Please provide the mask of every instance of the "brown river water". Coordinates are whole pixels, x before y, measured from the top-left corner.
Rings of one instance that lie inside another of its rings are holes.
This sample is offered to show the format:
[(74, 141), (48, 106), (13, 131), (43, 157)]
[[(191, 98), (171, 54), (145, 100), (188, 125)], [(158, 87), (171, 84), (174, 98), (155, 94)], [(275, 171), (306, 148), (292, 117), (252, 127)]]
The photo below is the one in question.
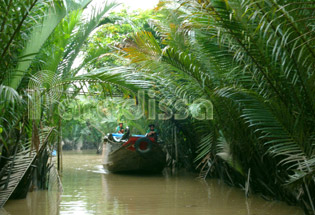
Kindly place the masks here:
[(101, 156), (90, 151), (88, 152), (64, 152), (63, 161), (63, 173), (62, 178), (63, 192), (58, 192), (56, 188), (48, 191), (38, 191), (30, 192), (26, 199), (18, 200), (9, 200), (6, 204), (4, 209), (0, 209), (0, 215), (88, 215), (93, 214), (116, 215), (171, 215), (175, 214), (182, 215), (188, 214), (197, 215), (294, 215), (302, 215), (303, 211), (299, 207), (288, 206), (285, 202), (271, 201), (266, 201), (258, 196), (252, 196), (246, 200), (244, 193), (241, 189), (230, 187), (215, 179), (200, 180), (193, 174), (185, 172), (174, 175), (165, 173), (156, 175), (120, 175), (107, 173), (103, 168), (101, 164)]

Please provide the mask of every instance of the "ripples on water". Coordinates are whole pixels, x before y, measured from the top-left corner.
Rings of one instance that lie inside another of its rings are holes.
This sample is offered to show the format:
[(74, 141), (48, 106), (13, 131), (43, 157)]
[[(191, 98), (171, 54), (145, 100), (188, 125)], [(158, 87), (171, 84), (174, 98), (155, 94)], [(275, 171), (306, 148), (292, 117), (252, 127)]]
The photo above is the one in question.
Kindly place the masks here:
[(29, 193), (27, 198), (22, 200), (10, 200), (0, 212), (1, 215), (81, 215), (99, 214), (136, 215), (174, 214), (183, 215), (187, 214), (228, 215), (299, 215), (303, 214), (302, 210), (296, 207), (289, 206), (282, 202), (269, 202), (264, 200), (257, 196), (253, 196), (246, 200), (243, 190), (226, 186), (218, 180), (197, 180), (195, 175), (183, 172), (175, 176), (166, 173), (157, 175), (124, 175), (110, 174), (104, 170), (101, 164), (101, 156), (93, 154), (95, 152), (65, 152), (63, 158), (64, 160), (62, 181), (64, 190), (61, 194), (55, 190), (48, 191), (38, 191)]

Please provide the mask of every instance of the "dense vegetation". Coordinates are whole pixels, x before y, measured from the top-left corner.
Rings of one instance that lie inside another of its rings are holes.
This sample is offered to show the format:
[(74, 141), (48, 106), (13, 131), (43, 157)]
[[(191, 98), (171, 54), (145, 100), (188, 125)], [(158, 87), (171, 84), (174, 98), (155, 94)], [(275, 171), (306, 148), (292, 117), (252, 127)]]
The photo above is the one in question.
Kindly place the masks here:
[[(315, 2), (307, 0), (268, 0), (264, 1), (248, 0), (208, 0), (160, 2), (154, 11), (129, 14), (125, 11), (106, 14), (115, 4), (103, 4), (101, 8), (91, 9), (90, 1), (77, 2), (68, 0), (63, 3), (56, 1), (44, 1), (30, 0), (26, 1), (4, 0), (0, 6), (1, 71), (0, 84), (0, 154), (5, 158), (13, 154), (16, 147), (31, 144), (38, 148), (38, 136), (50, 128), (54, 128), (54, 134), (50, 138), (50, 148), (61, 144), (61, 133), (65, 136), (64, 141), (74, 142), (81, 138), (96, 145), (103, 132), (107, 132), (121, 119), (137, 132), (142, 132), (148, 122), (156, 122), (164, 139), (171, 143), (175, 132), (178, 136), (179, 165), (197, 168), (203, 176), (219, 177), (231, 185), (243, 187), (247, 196), (251, 192), (259, 193), (264, 197), (284, 200), (292, 204), (299, 204), (309, 214), (314, 213), (315, 192), (315, 74), (314, 69), (315, 55), (314, 24)], [(60, 115), (61, 104), (75, 112), (78, 102), (90, 110), (79, 117)], [(143, 117), (138, 120), (130, 120), (135, 110), (125, 109), (123, 103), (128, 99), (135, 102), (133, 107), (143, 109)], [(116, 112), (110, 120), (103, 120), (111, 105)], [(88, 92), (89, 100), (77, 96), (83, 92)], [(37, 98), (33, 88), (40, 89), (41, 94)], [(143, 97), (137, 94), (140, 89), (145, 89)], [(0, 159), (0, 169), (7, 160)], [(112, 101), (101, 103), (112, 96)], [(151, 110), (156, 108), (156, 113)]]

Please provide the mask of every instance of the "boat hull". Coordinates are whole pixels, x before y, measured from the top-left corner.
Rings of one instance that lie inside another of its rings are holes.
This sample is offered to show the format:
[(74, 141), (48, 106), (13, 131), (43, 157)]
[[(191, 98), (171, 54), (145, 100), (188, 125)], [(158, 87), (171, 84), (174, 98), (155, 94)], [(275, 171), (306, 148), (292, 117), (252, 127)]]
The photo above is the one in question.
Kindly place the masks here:
[(134, 149), (134, 142), (126, 145), (119, 143), (112, 142), (107, 139), (104, 143), (104, 155), (105, 153), (103, 164), (104, 168), (111, 172), (135, 172), (152, 173), (161, 172), (165, 166), (166, 161), (165, 154), (161, 147), (158, 143), (153, 143), (150, 151), (145, 153), (141, 153)]

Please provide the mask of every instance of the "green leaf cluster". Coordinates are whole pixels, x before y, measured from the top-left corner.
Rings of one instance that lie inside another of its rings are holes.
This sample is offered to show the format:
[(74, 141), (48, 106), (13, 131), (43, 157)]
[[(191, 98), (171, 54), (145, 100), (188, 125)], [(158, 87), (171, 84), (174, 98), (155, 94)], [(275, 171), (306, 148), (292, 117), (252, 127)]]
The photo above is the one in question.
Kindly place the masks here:
[(156, 92), (159, 92), (159, 100), (168, 99), (172, 101), (167, 105), (172, 109), (178, 109), (176, 101), (180, 99), (187, 99), (188, 105), (198, 98), (206, 99), (212, 102), (214, 109), (214, 120), (198, 121), (190, 118), (177, 122), (183, 128), (190, 127), (190, 134), (185, 134), (193, 140), (191, 149), (197, 148), (196, 161), (201, 161), (202, 171), (208, 169), (207, 173), (224, 178), (231, 184), (243, 183), (247, 194), (249, 189), (290, 202), (299, 202), (309, 214), (314, 212), (314, 197), (315, 183), (314, 179), (315, 157), (315, 116), (314, 29), (313, 18), (315, 7), (315, 2), (302, 0), (293, 1), (279, 0), (258, 1), (254, 0), (239, 1), (235, 0), (207, 0), (189, 1), (184, 0), (171, 2), (161, 1), (159, 5), (160, 13), (153, 22), (156, 34), (160, 36), (162, 44), (149, 32), (141, 31), (134, 34), (131, 41), (125, 41), (122, 49), (124, 57), (129, 60), (131, 66), (147, 80), (153, 80)]

